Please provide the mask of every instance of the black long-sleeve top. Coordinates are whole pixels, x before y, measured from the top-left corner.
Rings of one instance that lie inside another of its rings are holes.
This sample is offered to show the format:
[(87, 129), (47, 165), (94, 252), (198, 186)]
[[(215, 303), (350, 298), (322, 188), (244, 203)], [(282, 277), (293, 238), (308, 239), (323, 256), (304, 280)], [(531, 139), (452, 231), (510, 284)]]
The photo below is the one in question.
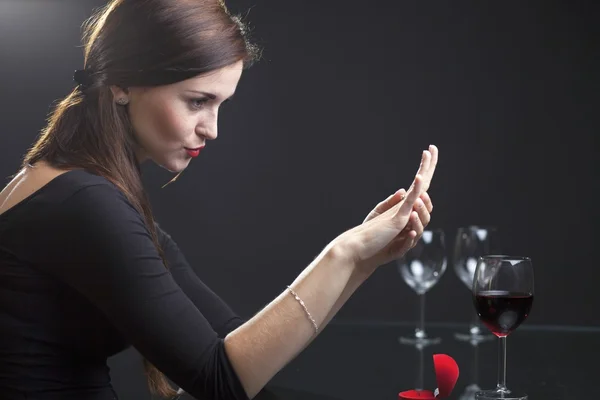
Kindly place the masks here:
[(248, 399), (225, 353), (223, 337), (243, 322), (220, 298), (201, 282), (169, 235), (159, 229), (158, 234), (170, 269), (165, 268), (142, 217), (117, 188), (104, 178), (82, 170), (73, 170), (59, 176), (25, 199), (0, 215), (0, 398), (46, 400), (55, 399), (104, 400), (117, 398), (110, 382), (107, 358), (131, 346), (189, 394), (200, 399)]

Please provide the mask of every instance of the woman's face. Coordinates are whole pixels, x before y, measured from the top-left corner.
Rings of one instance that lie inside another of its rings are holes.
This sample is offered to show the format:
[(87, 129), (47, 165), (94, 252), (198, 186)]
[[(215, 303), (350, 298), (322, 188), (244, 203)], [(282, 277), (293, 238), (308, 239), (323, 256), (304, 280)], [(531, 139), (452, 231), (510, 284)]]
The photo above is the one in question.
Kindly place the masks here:
[(243, 62), (240, 61), (229, 66), (173, 84), (147, 88), (137, 87), (130, 88), (126, 93), (117, 88), (112, 88), (116, 98), (125, 97), (129, 99), (129, 114), (139, 147), (137, 155), (140, 162), (149, 159), (168, 170), (174, 172), (179, 172), (186, 168), (192, 158), (198, 155), (197, 149), (205, 147), (206, 141), (217, 138), (217, 125), (219, 106), (233, 95), (242, 74)]

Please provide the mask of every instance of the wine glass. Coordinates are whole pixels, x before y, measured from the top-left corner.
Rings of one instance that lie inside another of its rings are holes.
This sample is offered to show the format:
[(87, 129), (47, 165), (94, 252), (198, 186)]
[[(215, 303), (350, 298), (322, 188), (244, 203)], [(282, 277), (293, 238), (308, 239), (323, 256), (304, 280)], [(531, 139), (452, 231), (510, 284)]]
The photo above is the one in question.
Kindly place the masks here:
[(477, 264), (472, 290), (474, 306), (480, 319), (489, 330), (499, 338), (499, 362), (498, 381), (496, 389), (477, 392), (475, 398), (481, 400), (493, 399), (514, 400), (527, 400), (527, 395), (510, 391), (506, 385), (506, 337), (517, 328), (528, 316), (532, 307), (534, 292), (534, 274), (531, 259), (527, 257), (516, 257), (500, 255), (489, 255), (480, 258)]
[(419, 312), (419, 321), (413, 336), (408, 337), (401, 337), (400, 340), (402, 344), (416, 344), (425, 345), (439, 343), (442, 339), (428, 337), (425, 331), (425, 293), (437, 283), (446, 270), (447, 261), (444, 232), (440, 229), (433, 229), (431, 230), (425, 230), (422, 235), (413, 248), (406, 253), (402, 258), (397, 261), (397, 267), (404, 281), (418, 294), (420, 299)]
[[(461, 281), (471, 290), (473, 283), (473, 279), (477, 263), (479, 257), (489, 254), (497, 254), (499, 250), (497, 240), (497, 232), (495, 227), (486, 227), (471, 225), (473, 226), (462, 227), (457, 230), (453, 255), (453, 267), (455, 272)], [(488, 340), (492, 340), (495, 336), (488, 334), (484, 334), (480, 326), (479, 319), (475, 312), (472, 315), (468, 333), (459, 332), (454, 334), (455, 338), (461, 341), (470, 342), (482, 342)]]

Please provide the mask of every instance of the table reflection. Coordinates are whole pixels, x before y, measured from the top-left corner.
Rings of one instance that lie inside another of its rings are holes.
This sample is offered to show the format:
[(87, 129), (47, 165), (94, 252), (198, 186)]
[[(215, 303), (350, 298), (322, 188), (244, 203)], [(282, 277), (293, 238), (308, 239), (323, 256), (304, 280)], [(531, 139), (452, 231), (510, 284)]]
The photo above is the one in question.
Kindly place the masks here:
[[(497, 376), (497, 342), (467, 342), (455, 340), (453, 332), (466, 327), (459, 324), (430, 324), (432, 333), (443, 338), (441, 343), (419, 348), (400, 344), (398, 339), (410, 324), (366, 324), (333, 322), (310, 346), (274, 378), (265, 392), (258, 396), (259, 400), (277, 399), (334, 400), (371, 400), (398, 399), (398, 392), (414, 388), (418, 385), (433, 391), (436, 387), (433, 365), (433, 354), (442, 353), (452, 356), (460, 366), (460, 377), (450, 399), (473, 399), (474, 392), (482, 388), (494, 388)], [(592, 356), (600, 347), (600, 328), (556, 327), (540, 327), (524, 325), (509, 338), (510, 344), (507, 359), (510, 367), (507, 379), (511, 386), (528, 393), (530, 399), (559, 400), (588, 396), (600, 368), (592, 361)]]

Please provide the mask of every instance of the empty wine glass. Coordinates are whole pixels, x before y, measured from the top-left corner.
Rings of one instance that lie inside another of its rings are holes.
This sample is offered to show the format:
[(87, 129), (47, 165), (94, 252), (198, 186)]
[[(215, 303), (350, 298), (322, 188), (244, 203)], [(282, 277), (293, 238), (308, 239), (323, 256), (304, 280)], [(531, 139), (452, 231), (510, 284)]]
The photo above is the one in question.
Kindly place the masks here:
[[(472, 288), (474, 275), (479, 257), (491, 254), (498, 254), (497, 230), (493, 227), (468, 226), (458, 228), (454, 246), (453, 259), (453, 267), (455, 272), (459, 278), (466, 286), (470, 291)], [(493, 339), (494, 335), (484, 334), (480, 326), (479, 319), (476, 314), (472, 312), (471, 320), (468, 333), (459, 332), (454, 335), (456, 339), (468, 342), (480, 342)]]
[(475, 398), (481, 400), (495, 399), (512, 400), (527, 400), (527, 395), (510, 391), (506, 385), (506, 338), (512, 332), (528, 317), (533, 303), (534, 287), (534, 274), (531, 260), (527, 257), (495, 256), (489, 255), (480, 258), (476, 268), (472, 291), (474, 305), (478, 315), (485, 326), (495, 335), (499, 338), (499, 358), (498, 381), (496, 389), (477, 392)]
[(405, 256), (397, 261), (398, 269), (404, 281), (418, 294), (420, 299), (419, 312), (419, 321), (413, 336), (408, 337), (401, 337), (400, 340), (402, 344), (432, 344), (437, 343), (442, 339), (438, 338), (429, 338), (425, 331), (425, 293), (437, 283), (446, 270), (447, 261), (444, 232), (440, 229), (425, 230), (415, 246), (405, 254)]

